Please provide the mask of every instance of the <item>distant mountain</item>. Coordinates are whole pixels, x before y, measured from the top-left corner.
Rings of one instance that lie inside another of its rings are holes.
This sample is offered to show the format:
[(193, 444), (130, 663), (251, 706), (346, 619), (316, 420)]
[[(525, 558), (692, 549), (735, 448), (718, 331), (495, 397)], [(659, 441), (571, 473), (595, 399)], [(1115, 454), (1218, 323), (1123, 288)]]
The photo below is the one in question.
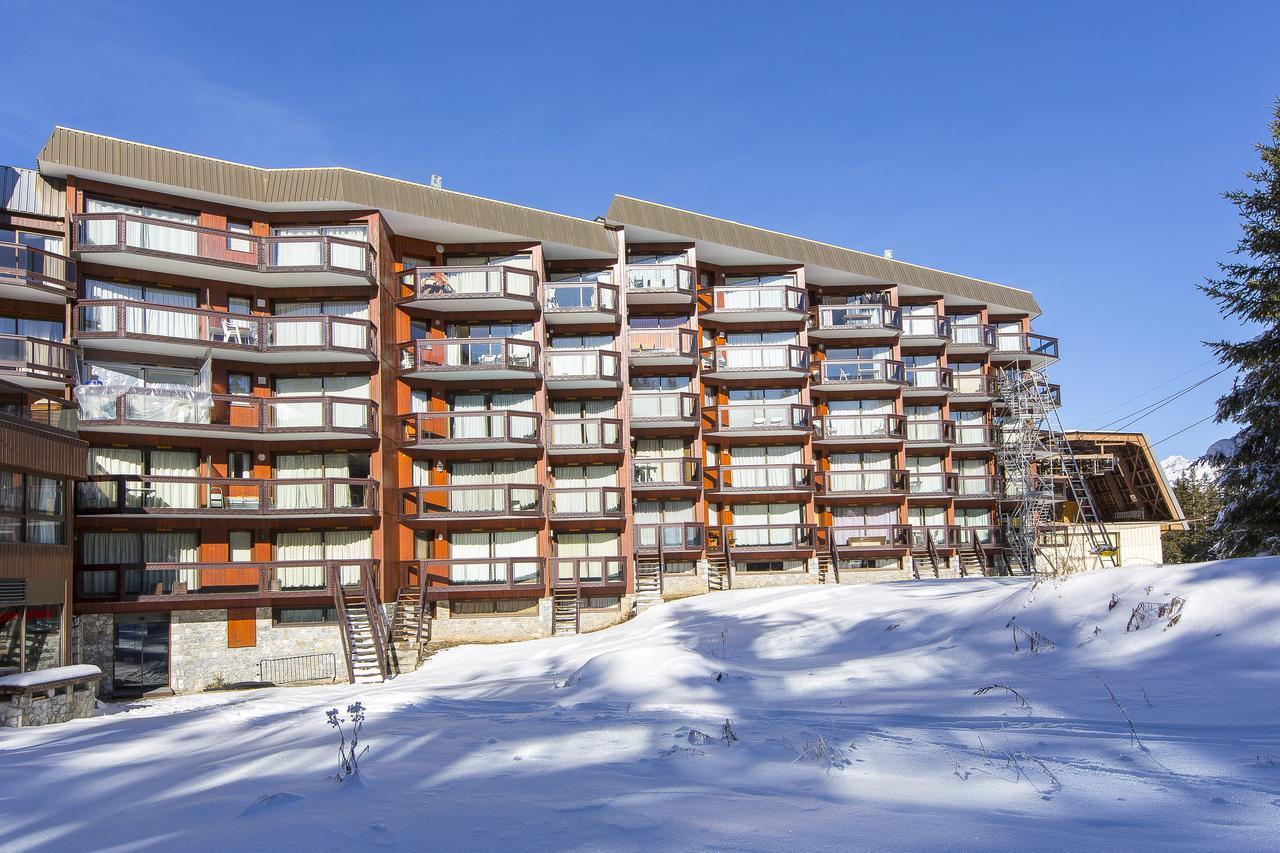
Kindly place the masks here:
[(1226, 438), (1213, 443), (1202, 457), (1192, 459), (1179, 455), (1172, 455), (1162, 460), (1160, 464), (1168, 482), (1172, 485), (1186, 476), (1199, 478), (1205, 476), (1216, 477), (1219, 471), (1219, 466), (1209, 460), (1217, 455), (1231, 456), (1235, 450), (1235, 438)]

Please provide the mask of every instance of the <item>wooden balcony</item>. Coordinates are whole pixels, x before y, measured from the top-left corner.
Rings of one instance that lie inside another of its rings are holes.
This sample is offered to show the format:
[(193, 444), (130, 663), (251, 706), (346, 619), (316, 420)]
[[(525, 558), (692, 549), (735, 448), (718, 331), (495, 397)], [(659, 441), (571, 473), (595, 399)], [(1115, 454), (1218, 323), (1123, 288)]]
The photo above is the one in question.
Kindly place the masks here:
[(1042, 335), (1032, 332), (997, 332), (995, 336), (996, 347), (990, 356), (992, 363), (1007, 366), (1016, 366), (1032, 369), (1040, 369), (1055, 363), (1059, 358), (1059, 343), (1057, 338)]
[(917, 347), (939, 347), (949, 343), (951, 334), (951, 319), (944, 316), (920, 316), (904, 315), (901, 344), (904, 348)]
[(957, 475), (949, 472), (919, 472), (911, 471), (908, 475), (908, 495), (911, 500), (928, 499), (946, 500), (954, 496), (958, 488)]
[(989, 402), (998, 398), (1000, 393), (997, 377), (987, 374), (968, 372), (952, 372), (952, 382), (951, 397), (958, 402)]
[(809, 337), (816, 341), (833, 341), (867, 339), (895, 339), (902, 333), (902, 317), (900, 308), (882, 304), (874, 303), (857, 305), (819, 305), (811, 311), (809, 323)]
[(869, 498), (899, 498), (906, 495), (908, 490), (907, 471), (894, 469), (875, 469), (871, 470), (819, 470), (816, 474), (817, 500), (824, 502), (855, 502)]
[(549, 349), (544, 354), (544, 378), (547, 388), (552, 391), (575, 390), (616, 390), (621, 388), (621, 355), (617, 351), (598, 349)]
[(409, 522), (431, 522), (443, 525), (442, 529), (466, 529), (477, 522), (487, 522), (479, 526), (488, 529), (493, 526), (490, 522), (497, 522), (499, 526), (528, 528), (541, 527), (544, 517), (544, 487), (540, 484), (517, 485), (511, 484), (417, 486), (402, 490), (401, 518)]
[(260, 236), (123, 213), (81, 213), (72, 215), (72, 251), (79, 261), (198, 278), (211, 278), (260, 287), (311, 287), (377, 283), (377, 252), (367, 241), (320, 235)]
[(155, 517), (247, 518), (376, 516), (378, 509), (378, 484), (375, 480), (346, 478), (232, 479), (168, 476), (114, 475), (90, 477), (76, 484), (76, 515), (143, 515)]
[(696, 432), (700, 424), (699, 398), (697, 394), (686, 392), (633, 392), (630, 397), (630, 428), (633, 433), (658, 434)]
[(908, 448), (921, 449), (929, 448), (934, 449), (944, 449), (951, 446), (955, 440), (955, 424), (949, 420), (912, 420), (908, 419), (906, 423), (906, 443)]
[(627, 581), (628, 559), (624, 556), (604, 556), (600, 557), (553, 558), (549, 561), (551, 578), (553, 587), (559, 589), (588, 589), (602, 591), (624, 591)]
[(741, 555), (765, 557), (783, 552), (811, 552), (815, 547), (817, 526), (812, 524), (775, 524), (771, 525), (732, 525), (712, 526), (707, 528), (707, 551), (720, 554), (728, 547), (735, 557)]
[(400, 416), (400, 439), (404, 448), (410, 450), (428, 450), (434, 453), (467, 454), (478, 451), (491, 451), (504, 454), (522, 451), (536, 451), (540, 447), (542, 435), (542, 417), (539, 413), (514, 410), (487, 410), (483, 411), (421, 412)]
[(546, 447), (548, 455), (556, 457), (558, 461), (567, 457), (619, 456), (625, 451), (623, 420), (612, 418), (551, 418), (546, 423)]
[(17, 242), (15, 231), (0, 228), (0, 297), (19, 301), (64, 304), (74, 296), (78, 277), (76, 263), (66, 256)]
[(808, 438), (812, 431), (811, 415), (812, 407), (807, 405), (780, 403), (776, 404), (735, 404), (703, 408), (703, 434), (720, 439), (740, 437), (753, 440), (759, 438), (787, 438), (798, 440)]
[(626, 268), (626, 282), (627, 302), (629, 307), (674, 307), (691, 306), (694, 302), (696, 285), (698, 276), (695, 268), (683, 265), (671, 264), (648, 265), (628, 264)]
[(853, 447), (894, 447), (902, 445), (906, 437), (906, 420), (904, 416), (895, 414), (878, 415), (867, 415), (851, 413), (821, 415), (814, 419), (814, 442), (826, 449)]
[(400, 272), (401, 296), (399, 303), (402, 307), (426, 310), (439, 313), (531, 312), (537, 309), (537, 275), (533, 270), (515, 266), (492, 265), (488, 266), (462, 266), (418, 267)]
[(634, 546), (637, 553), (650, 554), (658, 553), (688, 555), (700, 553), (704, 550), (706, 534), (705, 524), (691, 522), (670, 522), (655, 524), (635, 524), (632, 529)]
[(71, 344), (39, 338), (9, 334), (0, 334), (0, 379), (24, 388), (59, 391), (75, 380), (77, 361), (75, 348)]
[(956, 475), (956, 489), (954, 497), (957, 502), (966, 501), (987, 502), (999, 500), (1003, 497), (1003, 478), (986, 475)]
[(628, 329), (629, 353), (629, 362), (632, 367), (676, 367), (691, 368), (697, 365), (699, 358), (696, 330), (684, 328), (634, 329)]
[(768, 284), (737, 286), (717, 286), (704, 293), (701, 319), (722, 324), (755, 323), (787, 324), (804, 322), (808, 315), (808, 298), (804, 289), (794, 286), (795, 277), (788, 277), (792, 284)]
[(576, 326), (615, 326), (620, 322), (619, 299), (619, 289), (616, 285), (601, 281), (573, 281), (569, 282), (545, 282), (542, 287), (543, 297), (543, 313), (545, 324), (554, 329)]
[(704, 488), (708, 498), (723, 501), (738, 499), (758, 500), (763, 496), (778, 500), (807, 502), (814, 489), (814, 466), (803, 464), (735, 464), (709, 467), (705, 471)]
[(251, 436), (270, 441), (365, 439), (377, 437), (377, 405), (371, 400), (332, 396), (310, 397), (268, 397), (210, 394), (197, 390), (187, 393), (154, 388), (132, 390), (90, 385), (77, 387), (81, 432), (104, 432), (170, 436)]
[(656, 496), (665, 495), (685, 497), (696, 497), (702, 486), (702, 466), (699, 460), (686, 457), (670, 457), (666, 458), (633, 459), (632, 482), (632, 493)]
[(954, 425), (954, 437), (953, 452), (990, 452), (996, 449), (999, 439), (999, 428), (989, 424), (983, 423), (956, 421)]
[(331, 602), (338, 585), (356, 585), (367, 574), (377, 574), (379, 562), (369, 559), (300, 561), (153, 563), (78, 565), (75, 569), (75, 600), (82, 603), (134, 601), (155, 603), (165, 609), (181, 606), (210, 607), (217, 601), (310, 599)]
[(806, 347), (786, 344), (761, 344), (757, 345), (719, 345), (703, 349), (701, 355), (703, 378), (718, 381), (726, 381), (750, 379), (802, 380), (808, 376), (810, 352)]
[(858, 390), (899, 390), (906, 383), (904, 366), (901, 361), (886, 359), (864, 359), (826, 358), (814, 364), (811, 389), (826, 392)]
[(950, 335), (946, 347), (947, 354), (972, 354), (979, 355), (988, 353), (996, 348), (996, 336), (995, 327), (989, 324), (973, 323), (959, 324), (953, 321), (950, 328)]
[(312, 363), (375, 362), (378, 357), (375, 327), (369, 321), (324, 315), (304, 316), (272, 316), (244, 315), (204, 309), (167, 306), (128, 300), (80, 300), (75, 307), (75, 338), (84, 347), (102, 346), (112, 350), (200, 358), (208, 351), (239, 361), (262, 363)]
[(466, 338), (444, 339), (431, 338), (400, 344), (398, 361), (402, 377), (453, 383), (486, 382), (500, 381), (526, 383), (540, 380), (540, 346), (532, 340), (516, 338)]
[(568, 529), (589, 528), (621, 529), (627, 515), (626, 490), (620, 487), (556, 487), (548, 490), (548, 515), (553, 527)]
[(512, 558), (449, 559), (428, 559), (408, 561), (404, 565), (407, 577), (417, 580), (424, 601), (471, 597), (541, 597), (545, 591), (545, 560), (541, 557), (516, 557)]
[(904, 372), (906, 383), (903, 389), (903, 398), (919, 398), (944, 396), (952, 392), (952, 369), (941, 367), (916, 367), (907, 366)]

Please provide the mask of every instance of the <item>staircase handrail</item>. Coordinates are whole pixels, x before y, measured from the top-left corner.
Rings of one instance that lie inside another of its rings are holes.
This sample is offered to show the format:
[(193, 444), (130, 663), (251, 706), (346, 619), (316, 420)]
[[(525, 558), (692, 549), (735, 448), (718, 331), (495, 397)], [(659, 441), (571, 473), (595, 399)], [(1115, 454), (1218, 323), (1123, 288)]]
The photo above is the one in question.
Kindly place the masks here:
[(349, 616), (346, 608), (339, 567), (331, 564), (326, 570), (327, 577), (326, 582), (333, 595), (335, 606), (337, 612), (349, 683), (355, 682), (350, 641), (350, 629)]
[(361, 566), (361, 588), (366, 604), (371, 636), (373, 640), (380, 673), (384, 681), (389, 678), (389, 665), (387, 650), (387, 643), (389, 639), (389, 627), (377, 593), (377, 586), (374, 581), (373, 572)]

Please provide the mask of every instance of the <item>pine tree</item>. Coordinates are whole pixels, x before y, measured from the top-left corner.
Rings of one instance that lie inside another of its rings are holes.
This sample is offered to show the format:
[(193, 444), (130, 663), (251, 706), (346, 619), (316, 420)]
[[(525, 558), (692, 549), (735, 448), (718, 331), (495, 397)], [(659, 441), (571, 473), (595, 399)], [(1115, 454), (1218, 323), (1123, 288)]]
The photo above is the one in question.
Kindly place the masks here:
[(1218, 542), (1218, 536), (1212, 525), (1219, 514), (1221, 502), (1218, 488), (1213, 476), (1207, 474), (1199, 476), (1186, 475), (1174, 484), (1173, 491), (1189, 524), (1189, 530), (1175, 530), (1165, 533), (1162, 538), (1164, 561), (1169, 564), (1187, 563), (1205, 561), (1213, 558), (1214, 545)]
[(1280, 101), (1278, 101), (1270, 127), (1271, 141), (1255, 146), (1263, 163), (1260, 170), (1246, 173), (1254, 188), (1224, 194), (1236, 207), (1242, 219), (1242, 236), (1236, 248), (1237, 262), (1218, 264), (1225, 278), (1209, 281), (1201, 288), (1218, 303), (1225, 315), (1262, 326), (1258, 336), (1243, 342), (1218, 341), (1210, 344), (1221, 362), (1238, 368), (1232, 390), (1217, 401), (1216, 420), (1241, 424), (1234, 454), (1213, 460), (1222, 466), (1220, 482), (1224, 503), (1213, 529), (1220, 538), (1215, 550), (1220, 557), (1243, 556), (1280, 551)]

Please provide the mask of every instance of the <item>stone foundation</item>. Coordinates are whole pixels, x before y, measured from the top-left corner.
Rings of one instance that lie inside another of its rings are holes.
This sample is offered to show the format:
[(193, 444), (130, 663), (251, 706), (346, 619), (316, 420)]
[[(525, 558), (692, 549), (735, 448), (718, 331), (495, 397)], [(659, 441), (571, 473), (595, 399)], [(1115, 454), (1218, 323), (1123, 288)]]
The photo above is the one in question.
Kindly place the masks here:
[(552, 623), (551, 598), (541, 598), (538, 604), (537, 615), (503, 616), (488, 615), (476, 616), (454, 616), (450, 609), (450, 602), (443, 600), (436, 603), (436, 615), (431, 619), (431, 642), (458, 643), (475, 642), (479, 643), (520, 641), (550, 636)]
[(708, 585), (705, 566), (701, 566), (697, 572), (692, 574), (665, 574), (662, 582), (664, 599), (670, 599), (687, 597), (693, 595), (704, 594), (708, 592)]
[(631, 616), (634, 604), (633, 596), (625, 595), (621, 597), (620, 607), (601, 610), (581, 610), (580, 615), (580, 631), (584, 633), (604, 629), (628, 620)]
[(818, 584), (817, 571), (810, 569), (799, 571), (757, 572), (733, 571), (731, 589), (745, 589), (769, 587)]
[(96, 695), (95, 688), (102, 676), (90, 676), (23, 688), (11, 688), (0, 691), (0, 727), (29, 727), (55, 724), (77, 719), (92, 717), (95, 711)]

